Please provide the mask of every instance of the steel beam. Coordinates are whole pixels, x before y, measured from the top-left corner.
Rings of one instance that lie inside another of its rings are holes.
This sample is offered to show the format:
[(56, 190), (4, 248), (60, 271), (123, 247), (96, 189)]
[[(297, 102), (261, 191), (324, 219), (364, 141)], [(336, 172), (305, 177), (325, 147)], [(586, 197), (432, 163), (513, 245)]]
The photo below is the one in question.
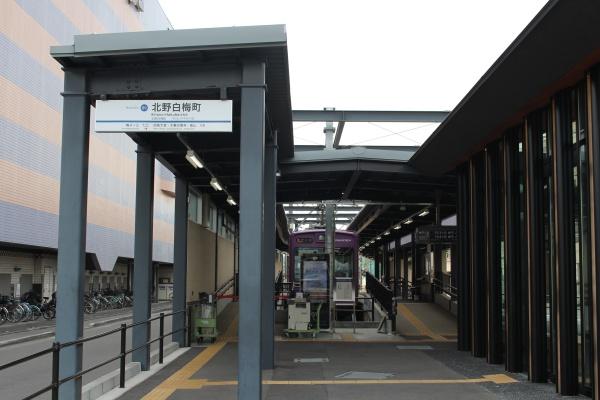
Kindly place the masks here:
[(472, 295), (471, 308), (471, 314), (472, 326), (471, 338), (472, 342), (471, 346), (472, 354), (476, 357), (485, 357), (487, 353), (486, 318), (486, 270), (481, 266), (485, 265), (485, 241), (486, 239), (484, 225), (485, 218), (484, 207), (484, 199), (483, 195), (485, 190), (484, 179), (484, 162), (483, 155), (479, 154), (470, 160), (470, 213), (469, 217), (470, 225), (470, 245), (471, 291)]
[(442, 122), (448, 115), (450, 111), (361, 111), (327, 110), (292, 110), (292, 117), (293, 121), (302, 122), (302, 121), (309, 122), (428, 122), (435, 123)]
[(521, 293), (522, 281), (521, 245), (520, 234), (521, 225), (519, 193), (520, 189), (520, 173), (518, 169), (518, 139), (515, 132), (509, 132), (504, 137), (504, 215), (505, 237), (504, 255), (505, 263), (505, 294), (506, 298), (505, 307), (505, 344), (506, 349), (505, 364), (508, 372), (519, 372), (523, 370), (523, 327), (522, 302), (524, 297)]
[[(187, 258), (187, 240), (188, 218), (188, 186), (187, 182), (184, 178), (177, 176), (175, 179), (175, 204), (174, 227), (174, 254), (173, 277), (173, 303), (172, 307), (174, 312), (185, 310), (186, 306)], [(174, 314), (172, 320), (172, 330), (174, 331), (185, 328), (186, 313)], [(184, 347), (185, 343), (185, 332), (181, 331), (173, 334), (173, 340), (179, 344), (179, 347)]]
[(557, 384), (558, 392), (562, 395), (569, 395), (576, 394), (578, 389), (578, 371), (576, 367), (578, 359), (576, 300), (577, 290), (575, 268), (573, 216), (572, 155), (569, 151), (572, 139), (569, 100), (569, 96), (563, 95), (554, 100), (553, 105), (554, 136), (553, 145), (554, 209), (555, 215), (556, 271), (557, 283), (556, 288), (557, 320)]
[[(283, 206), (286, 212), (299, 212), (316, 211), (320, 211), (319, 207), (297, 206)], [(361, 211), (363, 207), (348, 207), (338, 204), (336, 205), (338, 213), (348, 212), (348, 213), (352, 212), (356, 213)]]
[(600, 210), (597, 205), (600, 201), (600, 69), (596, 68), (587, 76), (588, 96), (588, 129), (587, 134), (588, 148), (590, 195), (591, 239), (592, 291), (592, 309), (593, 349), (593, 364), (594, 398), (600, 398), (600, 282)]
[[(153, 237), (154, 175), (155, 158), (151, 149), (138, 144), (137, 155), (135, 217), (134, 262), (134, 273), (133, 294), (134, 298), (133, 313), (133, 322), (136, 323), (148, 320), (151, 314), (151, 294), (153, 266), (152, 259)], [(151, 324), (142, 324), (133, 327), (132, 338), (133, 348), (142, 347), (132, 353), (132, 361), (140, 363), (142, 371), (147, 371), (150, 367), (150, 345), (144, 345), (150, 340)]]
[[(63, 343), (79, 339), (83, 336), (83, 303), (86, 239), (87, 194), (88, 180), (90, 102), (87, 92), (87, 78), (84, 72), (66, 70), (64, 81), (64, 94), (62, 134), (58, 248), (58, 264), (57, 307), (56, 341)], [(75, 374), (82, 369), (83, 344), (62, 349), (59, 376), (62, 379)], [(60, 386), (60, 399), (81, 399), (82, 379), (78, 378), (67, 382)]]
[(329, 256), (329, 327), (335, 332), (335, 324), (336, 316), (334, 312), (333, 297), (334, 280), (335, 270), (335, 232), (336, 228), (335, 223), (335, 205), (332, 201), (325, 204), (325, 222), (326, 226), (325, 239), (325, 251)]
[(382, 172), (403, 174), (413, 176), (423, 176), (409, 165), (399, 162), (372, 161), (360, 160), (355, 158), (346, 160), (324, 161), (296, 162), (287, 160), (280, 163), (280, 169), (283, 176), (294, 174), (317, 173), (326, 173), (361, 170), (360, 171)]
[(139, 94), (149, 94), (158, 95), (162, 93), (170, 93), (204, 90), (215, 90), (219, 88), (236, 87), (241, 83), (241, 68), (237, 65), (197, 66), (188, 66), (148, 67), (135, 69), (129, 68), (125, 69), (111, 68), (95, 71), (90, 77), (90, 94), (94, 97), (105, 95), (113, 96)]
[(274, 317), (275, 311), (273, 298), (275, 293), (274, 290), (274, 282), (276, 247), (276, 182), (277, 160), (277, 150), (276, 133), (273, 140), (267, 143), (265, 154), (264, 181), (264, 220), (263, 243), (263, 255), (264, 261), (262, 265), (262, 350), (262, 369), (274, 369)]
[(301, 151), (294, 154), (294, 157), (283, 160), (283, 163), (311, 162), (324, 161), (328, 162), (333, 161), (355, 160), (375, 161), (382, 162), (380, 161), (407, 162), (415, 152), (414, 150), (396, 149), (392, 148), (384, 149), (378, 149), (362, 147), (353, 147), (351, 148), (342, 148), (334, 150), (330, 149), (307, 151)]
[(540, 132), (535, 129), (530, 117), (526, 122), (524, 136), (524, 141), (526, 189), (527, 255), (528, 264), (529, 324), (529, 378), (534, 382), (547, 382), (547, 362), (546, 325), (546, 297), (545, 286), (546, 278), (544, 262), (544, 236), (543, 227), (544, 210), (542, 201), (543, 189), (542, 140)]
[(471, 297), (469, 258), (470, 250), (469, 229), (470, 225), (469, 216), (469, 173), (467, 165), (462, 165), (457, 170), (457, 228), (458, 238), (457, 242), (458, 260), (458, 264), (456, 269), (457, 279), (458, 302), (457, 329), (458, 336), (457, 343), (458, 350), (467, 351), (471, 350), (471, 325), (470, 310), (472, 298)]
[(354, 187), (360, 176), (361, 171), (355, 170), (352, 175), (347, 184), (342, 196), (342, 199), (345, 200), (349, 199), (352, 191)]
[(239, 315), (238, 370), (238, 400), (261, 400), (262, 368), (261, 361), (262, 347), (261, 310), (262, 294), (261, 270), (263, 247), (263, 207), (265, 132), (265, 63), (245, 61), (243, 65), (243, 76), (244, 86), (241, 94), (240, 191), (239, 282), (240, 288)]
[(487, 363), (497, 364), (502, 362), (503, 356), (502, 317), (501, 291), (502, 281), (500, 265), (501, 261), (501, 224), (499, 211), (501, 206), (500, 191), (500, 146), (497, 142), (489, 145), (485, 152), (485, 193), (486, 257), (485, 263), (487, 271), (487, 343)]
[(343, 131), (345, 125), (345, 121), (340, 121), (337, 126), (333, 144), (333, 147), (337, 148), (339, 145)]

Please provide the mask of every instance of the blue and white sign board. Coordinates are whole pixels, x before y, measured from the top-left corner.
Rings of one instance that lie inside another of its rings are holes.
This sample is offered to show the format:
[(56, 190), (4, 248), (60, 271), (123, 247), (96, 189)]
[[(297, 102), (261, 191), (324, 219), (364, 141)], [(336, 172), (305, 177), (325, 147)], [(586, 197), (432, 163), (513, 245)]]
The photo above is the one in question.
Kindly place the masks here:
[(95, 118), (95, 132), (232, 132), (232, 112), (233, 102), (229, 100), (109, 100), (103, 101), (99, 99), (96, 103)]

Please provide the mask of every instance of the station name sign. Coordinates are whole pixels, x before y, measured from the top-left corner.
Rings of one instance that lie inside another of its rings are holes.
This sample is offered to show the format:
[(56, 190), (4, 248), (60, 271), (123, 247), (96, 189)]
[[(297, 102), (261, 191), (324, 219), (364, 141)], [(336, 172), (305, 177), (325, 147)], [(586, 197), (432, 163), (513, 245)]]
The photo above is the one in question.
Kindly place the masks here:
[(455, 242), (457, 238), (457, 233), (456, 226), (444, 226), (435, 225), (431, 226), (423, 226), (416, 228), (415, 233), (415, 242), (418, 244), (450, 244)]
[(232, 124), (233, 102), (229, 100), (100, 100), (96, 101), (95, 119), (95, 132), (232, 132)]

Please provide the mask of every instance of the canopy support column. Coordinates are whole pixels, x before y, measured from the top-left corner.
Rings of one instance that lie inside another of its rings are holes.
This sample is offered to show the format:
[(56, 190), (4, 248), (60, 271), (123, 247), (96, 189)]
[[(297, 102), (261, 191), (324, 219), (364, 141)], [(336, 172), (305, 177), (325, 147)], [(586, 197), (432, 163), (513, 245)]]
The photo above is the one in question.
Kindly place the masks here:
[[(136, 323), (148, 320), (151, 314), (151, 294), (153, 266), (152, 261), (153, 231), (154, 172), (154, 154), (151, 149), (139, 145), (137, 153), (136, 201), (135, 218), (134, 259), (134, 273), (133, 294), (134, 298), (133, 311), (133, 322)], [(132, 357), (133, 362), (140, 362), (142, 371), (147, 371), (150, 367), (150, 345), (143, 345), (149, 341), (151, 329), (150, 324), (141, 324), (133, 327), (132, 340), (133, 348), (145, 346), (133, 352)]]
[[(176, 312), (186, 309), (187, 277), (187, 240), (188, 218), (188, 184), (186, 180), (180, 177), (176, 177), (175, 182), (175, 204), (174, 227), (174, 257), (173, 278), (174, 282), (173, 293), (173, 311)], [(173, 314), (172, 325), (173, 331), (182, 330), (173, 334), (173, 340), (179, 344), (179, 347), (184, 347), (185, 343), (185, 333), (183, 330), (185, 326), (186, 313)]]
[[(58, 250), (58, 268), (57, 307), (56, 341), (63, 343), (79, 339), (83, 336), (83, 304), (86, 239), (87, 194), (88, 180), (90, 103), (87, 91), (87, 78), (84, 72), (67, 70), (65, 73), (62, 138)], [(83, 345), (76, 345), (62, 349), (59, 376), (61, 380), (82, 370)], [(81, 399), (82, 379), (78, 378), (61, 384), (59, 395), (61, 399)]]
[(253, 62), (245, 61), (243, 68), (243, 79), (241, 107), (240, 177), (240, 236), (239, 249), (240, 255), (239, 282), (240, 286), (239, 319), (238, 364), (239, 373), (238, 400), (260, 400), (262, 379), (261, 356), (262, 338), (261, 331), (261, 305), (262, 295), (261, 274), (263, 258), (263, 218), (265, 131), (265, 62)]
[(263, 285), (262, 296), (262, 327), (263, 333), (262, 346), (263, 356), (262, 365), (263, 369), (274, 369), (274, 315), (275, 311), (274, 306), (274, 280), (276, 245), (276, 186), (277, 152), (276, 132), (273, 132), (273, 139), (269, 140), (266, 147), (265, 157), (264, 178), (264, 247), (263, 254), (264, 260), (262, 272)]

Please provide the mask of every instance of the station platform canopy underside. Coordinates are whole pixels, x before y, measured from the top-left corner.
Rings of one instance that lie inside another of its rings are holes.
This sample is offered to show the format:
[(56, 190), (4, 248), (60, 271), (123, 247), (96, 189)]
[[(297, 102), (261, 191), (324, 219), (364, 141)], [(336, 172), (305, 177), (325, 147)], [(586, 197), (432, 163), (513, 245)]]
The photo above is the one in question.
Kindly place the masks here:
[[(67, 69), (84, 69), (88, 77), (88, 92), (92, 101), (118, 99), (233, 99), (232, 132), (172, 132), (167, 133), (147, 132), (128, 133), (134, 141), (151, 149), (157, 158), (176, 176), (185, 178), (192, 190), (209, 193), (215, 203), (237, 218), (238, 208), (226, 202), (229, 197), (239, 204), (240, 170), (240, 132), (242, 88), (251, 86), (244, 77), (243, 64), (248, 59), (265, 61), (266, 101), (265, 135), (267, 142), (276, 136), (278, 154), (277, 203), (302, 201), (355, 200), (367, 203), (402, 204), (407, 215), (422, 204), (434, 203), (437, 195), (442, 204), (455, 205), (454, 177), (450, 175), (433, 177), (424, 175), (409, 162), (419, 147), (340, 146), (339, 142), (345, 122), (367, 121), (400, 122), (442, 122), (448, 113), (443, 111), (331, 111), (314, 110), (292, 111), (291, 106), (285, 25), (126, 33), (75, 36), (74, 45), (53, 47), (52, 54)], [(293, 121), (336, 121), (338, 125), (334, 147), (326, 149), (322, 146), (294, 146)], [(196, 168), (185, 159), (189, 151), (196, 153), (204, 168)], [(225, 190), (213, 191), (210, 182), (214, 177)], [(285, 223), (282, 219), (279, 223), (281, 232)], [(385, 218), (387, 214), (381, 213), (379, 219)], [(279, 212), (278, 220), (285, 214)], [(280, 239), (285, 242), (285, 234)]]

